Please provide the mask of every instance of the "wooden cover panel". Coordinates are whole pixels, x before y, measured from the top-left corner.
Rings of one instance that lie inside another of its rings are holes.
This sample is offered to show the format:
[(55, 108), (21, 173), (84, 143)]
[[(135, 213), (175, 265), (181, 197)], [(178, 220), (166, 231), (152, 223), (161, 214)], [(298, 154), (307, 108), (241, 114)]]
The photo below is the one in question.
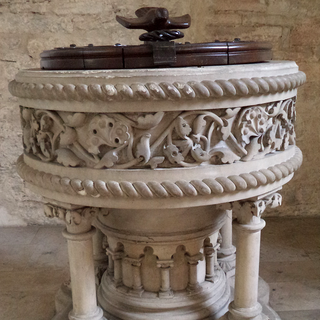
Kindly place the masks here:
[[(148, 44), (132, 46), (102, 46), (96, 47), (92, 46), (76, 48), (59, 48), (52, 50), (44, 51), (41, 55), (41, 68), (48, 70), (72, 70), (95, 69), (120, 69), (143, 68), (170, 67), (204, 66), (252, 63), (266, 61), (272, 59), (272, 55), (271, 44), (266, 42), (212, 42), (214, 43), (182, 44), (176, 44), (174, 49), (175, 53), (174, 62), (167, 63), (155, 63), (154, 54), (154, 50), (158, 50), (157, 44)], [(166, 50), (162, 55), (166, 56)]]

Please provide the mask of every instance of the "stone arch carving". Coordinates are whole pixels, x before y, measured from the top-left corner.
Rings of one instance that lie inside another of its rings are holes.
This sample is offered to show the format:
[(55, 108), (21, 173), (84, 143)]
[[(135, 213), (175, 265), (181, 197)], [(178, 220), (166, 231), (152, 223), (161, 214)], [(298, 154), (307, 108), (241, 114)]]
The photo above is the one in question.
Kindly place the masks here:
[(217, 277), (216, 272), (217, 268), (219, 268), (217, 260), (217, 252), (220, 246), (220, 244), (219, 243), (213, 244), (210, 238), (208, 237), (204, 240), (203, 247), (204, 256), (206, 267), (205, 281), (215, 282)]
[(174, 264), (174, 267), (170, 269), (171, 286), (173, 291), (179, 291), (184, 290), (187, 288), (188, 284), (188, 277), (189, 269), (188, 264), (186, 258), (186, 248), (184, 245), (180, 245), (176, 248), (176, 252), (172, 255), (172, 259)]
[(118, 242), (116, 247), (114, 251), (114, 253), (112, 257), (114, 261), (114, 282), (116, 287), (121, 286), (123, 283), (123, 259), (125, 255), (124, 249), (124, 245), (120, 242)]
[(147, 245), (144, 249), (144, 256), (142, 260), (141, 270), (143, 287), (144, 287), (144, 290), (151, 292), (155, 292), (155, 293), (159, 291), (161, 278), (160, 275), (160, 271), (158, 267), (157, 269), (157, 262), (158, 258), (155, 254), (154, 256), (154, 251), (152, 247), (148, 246)]
[(118, 242), (116, 247), (114, 251), (115, 253), (118, 252), (123, 252), (124, 254), (125, 250), (124, 252), (124, 247), (123, 243), (119, 242)]

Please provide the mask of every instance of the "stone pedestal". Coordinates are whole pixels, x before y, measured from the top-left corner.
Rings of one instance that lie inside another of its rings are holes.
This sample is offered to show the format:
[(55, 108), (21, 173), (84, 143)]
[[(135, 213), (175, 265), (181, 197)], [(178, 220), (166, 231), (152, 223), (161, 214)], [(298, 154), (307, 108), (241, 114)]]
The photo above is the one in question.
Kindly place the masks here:
[[(145, 210), (109, 209), (107, 213), (103, 210), (97, 219), (96, 224), (107, 237), (109, 246), (107, 252), (112, 252), (113, 257), (121, 255), (122, 259), (118, 260), (113, 259), (113, 272), (106, 272), (103, 276), (98, 296), (99, 303), (107, 313), (107, 319), (144, 319), (173, 317), (177, 319), (186, 319), (203, 318), (217, 319), (227, 311), (229, 300), (229, 289), (224, 272), (220, 268), (215, 271), (215, 281), (208, 277), (214, 270), (215, 253), (210, 257), (205, 253), (208, 247), (214, 247), (217, 242), (218, 231), (225, 222), (224, 211), (212, 206), (194, 208), (155, 210)], [(119, 283), (119, 273), (123, 282)], [(155, 305), (158, 310), (155, 314)]]
[[(268, 62), (256, 64), (194, 68), (82, 71), (52, 71), (30, 70), (20, 71), (10, 86), (11, 93), (19, 98), (23, 134), (24, 154), (18, 159), (17, 171), (31, 189), (45, 198), (47, 216), (58, 216), (66, 221), (71, 273), (71, 284), (73, 295), (73, 308), (68, 317), (72, 320), (99, 320), (104, 318), (122, 320), (172, 319), (191, 320), (218, 319), (223, 316), (229, 319), (265, 319), (257, 297), (260, 232), (264, 224), (260, 218), (261, 208), (276, 202), (272, 195), (291, 179), (302, 162), (301, 152), (295, 145), (294, 121), (297, 87), (304, 83), (305, 76), (293, 62)], [(232, 211), (235, 216), (239, 241), (236, 263), (231, 231)], [(229, 283), (235, 269), (235, 296), (227, 311), (231, 296)], [(93, 239), (92, 224), (99, 230)], [(98, 306), (96, 299), (96, 287), (98, 287)], [(218, 242), (219, 231), (223, 240)], [(63, 320), (67, 313), (60, 312)]]

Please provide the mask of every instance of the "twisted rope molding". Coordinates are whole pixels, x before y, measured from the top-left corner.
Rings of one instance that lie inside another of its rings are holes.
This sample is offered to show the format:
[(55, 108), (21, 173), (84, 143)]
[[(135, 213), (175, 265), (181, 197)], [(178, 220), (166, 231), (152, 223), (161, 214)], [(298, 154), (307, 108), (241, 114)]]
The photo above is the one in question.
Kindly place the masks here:
[(125, 182), (109, 181), (105, 182), (100, 180), (95, 181), (89, 180), (71, 179), (51, 174), (36, 170), (25, 164), (23, 160), (23, 155), (19, 157), (17, 163), (17, 170), (22, 179), (45, 189), (53, 190), (62, 193), (67, 193), (71, 195), (77, 195), (94, 197), (135, 198), (142, 198), (146, 199), (176, 197), (190, 197), (204, 195), (219, 194), (240, 191), (264, 185), (278, 181), (288, 176), (299, 168), (302, 162), (302, 152), (296, 147), (295, 155), (287, 161), (268, 168), (244, 174), (198, 180), (187, 181), (181, 180), (175, 182), (169, 181), (157, 182), (153, 181), (147, 183), (139, 181), (133, 182)]
[(280, 76), (246, 78), (225, 80), (205, 81), (198, 82), (194, 81), (185, 83), (181, 82), (167, 83), (169, 82), (153, 83), (134, 83), (130, 85), (120, 83), (115, 85), (109, 84), (80, 84), (76, 85), (72, 84), (39, 84), (18, 82), (14, 80), (9, 83), (9, 90), (12, 95), (22, 98), (34, 99), (78, 101), (88, 100), (93, 101), (149, 100), (166, 100), (219, 98), (223, 97), (244, 96), (282, 92), (294, 89), (302, 85), (306, 80), (306, 74), (300, 71), (296, 73)]

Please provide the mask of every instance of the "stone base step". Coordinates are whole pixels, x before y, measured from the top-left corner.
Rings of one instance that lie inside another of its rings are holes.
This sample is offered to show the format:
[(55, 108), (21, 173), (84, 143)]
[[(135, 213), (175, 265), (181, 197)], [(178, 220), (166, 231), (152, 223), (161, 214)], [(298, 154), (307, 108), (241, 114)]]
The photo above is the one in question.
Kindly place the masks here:
[[(72, 300), (71, 293), (70, 289), (63, 286), (58, 292), (56, 296), (56, 315), (51, 320), (68, 320), (68, 315), (72, 308)], [(263, 310), (263, 313), (267, 316), (267, 320), (281, 320), (278, 314), (270, 307), (269, 302), (269, 295), (270, 291), (269, 286), (262, 278), (259, 278), (259, 295), (258, 300), (262, 306)], [(228, 279), (231, 291), (230, 299), (232, 302), (234, 295), (234, 275)], [(218, 320), (228, 320), (225, 314)]]

